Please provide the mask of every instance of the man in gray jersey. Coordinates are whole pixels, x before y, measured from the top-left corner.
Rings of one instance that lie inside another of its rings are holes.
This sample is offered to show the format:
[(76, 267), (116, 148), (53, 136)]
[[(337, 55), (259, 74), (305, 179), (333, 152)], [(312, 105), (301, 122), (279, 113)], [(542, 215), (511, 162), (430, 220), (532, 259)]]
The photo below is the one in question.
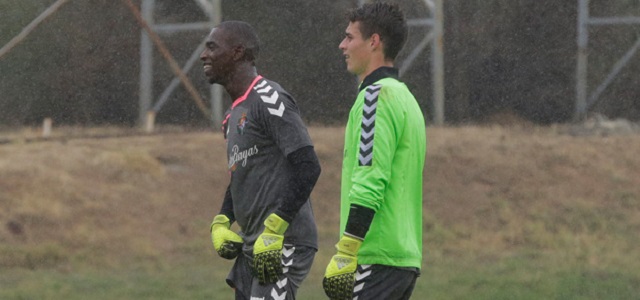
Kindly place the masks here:
[[(309, 196), (320, 174), (320, 166), (310, 138), (293, 97), (278, 84), (257, 74), (255, 63), (259, 50), (259, 41), (253, 28), (248, 23), (237, 21), (226, 21), (213, 28), (206, 41), (206, 47), (201, 56), (205, 74), (211, 83), (222, 84), (234, 101), (225, 115), (222, 128), (227, 144), (228, 167), (230, 179), (220, 212), (215, 216), (211, 226), (212, 241), (217, 252), (222, 258), (237, 259), (226, 281), (235, 291), (235, 299), (294, 299), (297, 289), (310, 270), (317, 248), (317, 233)], [(234, 220), (239, 224), (241, 230), (238, 234), (229, 229)]]

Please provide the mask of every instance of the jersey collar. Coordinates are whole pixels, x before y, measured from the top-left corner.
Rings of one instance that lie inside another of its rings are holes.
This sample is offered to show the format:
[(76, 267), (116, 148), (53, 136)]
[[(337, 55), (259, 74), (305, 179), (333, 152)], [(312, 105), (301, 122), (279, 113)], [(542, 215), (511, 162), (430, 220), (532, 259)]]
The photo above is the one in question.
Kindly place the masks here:
[(246, 99), (249, 93), (258, 81), (263, 78), (261, 75), (258, 75), (252, 82), (247, 89), (244, 94), (233, 102), (231, 109), (235, 108), (238, 105)]
[(383, 66), (375, 70), (364, 79), (359, 88), (359, 92), (368, 86), (374, 83), (383, 78), (391, 77), (395, 79), (399, 79), (399, 72), (397, 68)]

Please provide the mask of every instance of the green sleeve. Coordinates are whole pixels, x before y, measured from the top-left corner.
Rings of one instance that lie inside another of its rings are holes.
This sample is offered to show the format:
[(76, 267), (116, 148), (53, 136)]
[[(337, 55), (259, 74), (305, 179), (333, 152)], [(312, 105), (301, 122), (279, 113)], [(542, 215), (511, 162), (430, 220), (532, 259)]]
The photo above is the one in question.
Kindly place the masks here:
[[(351, 203), (360, 205), (377, 211), (382, 204), (385, 192), (389, 182), (394, 155), (400, 133), (396, 132), (397, 126), (397, 115), (394, 110), (395, 106), (390, 103), (392, 94), (389, 87), (383, 86), (379, 92), (375, 104), (368, 100), (365, 94), (361, 127), (361, 133), (358, 152), (358, 161), (354, 166), (352, 177), (352, 186), (349, 192), (349, 198)], [(376, 109), (372, 115), (367, 116), (367, 111), (372, 109)], [(367, 140), (372, 137), (371, 141)]]

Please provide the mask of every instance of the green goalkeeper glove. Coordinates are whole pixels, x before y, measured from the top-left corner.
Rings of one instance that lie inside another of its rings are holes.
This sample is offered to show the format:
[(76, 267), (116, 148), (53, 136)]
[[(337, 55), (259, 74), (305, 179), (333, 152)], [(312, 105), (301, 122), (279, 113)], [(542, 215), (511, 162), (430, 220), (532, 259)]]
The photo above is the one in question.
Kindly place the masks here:
[(332, 257), (327, 267), (323, 281), (323, 287), (327, 296), (333, 300), (352, 299), (355, 282), (355, 274), (357, 267), (357, 253), (363, 241), (349, 236), (344, 235), (336, 245), (337, 254)]
[(257, 239), (254, 245), (254, 272), (258, 279), (260, 284), (274, 283), (278, 280), (278, 276), (283, 273), (282, 266), (282, 252), (284, 237), (284, 233), (289, 225), (287, 222), (274, 213), (271, 213), (264, 222), (265, 227), (264, 231)]
[(216, 216), (215, 216), (211, 225), (211, 236), (214, 247), (217, 253), (222, 257), (226, 259), (235, 259), (241, 251), (243, 242), (242, 238), (237, 234), (229, 229), (230, 227), (230, 221), (227, 216), (221, 214)]

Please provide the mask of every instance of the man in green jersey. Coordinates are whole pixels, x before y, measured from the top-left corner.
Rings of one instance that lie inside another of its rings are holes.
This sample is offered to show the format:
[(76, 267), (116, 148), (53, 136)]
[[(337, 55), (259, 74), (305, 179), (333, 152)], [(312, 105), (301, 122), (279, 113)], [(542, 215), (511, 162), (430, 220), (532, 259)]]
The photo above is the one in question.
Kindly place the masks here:
[(344, 39), (339, 46), (344, 55), (348, 71), (358, 76), (360, 84), (359, 93), (352, 107), (346, 127), (341, 190), (341, 206), (340, 239), (336, 246), (337, 252), (330, 261), (323, 280), (324, 291), (332, 299), (409, 299), (421, 270), (422, 256), (422, 175), (426, 150), (426, 139), (424, 118), (417, 101), (405, 85), (398, 80), (398, 71), (394, 66), (394, 60), (405, 42), (408, 30), (404, 16), (396, 4), (379, 3), (365, 5), (348, 13), (349, 22)]

